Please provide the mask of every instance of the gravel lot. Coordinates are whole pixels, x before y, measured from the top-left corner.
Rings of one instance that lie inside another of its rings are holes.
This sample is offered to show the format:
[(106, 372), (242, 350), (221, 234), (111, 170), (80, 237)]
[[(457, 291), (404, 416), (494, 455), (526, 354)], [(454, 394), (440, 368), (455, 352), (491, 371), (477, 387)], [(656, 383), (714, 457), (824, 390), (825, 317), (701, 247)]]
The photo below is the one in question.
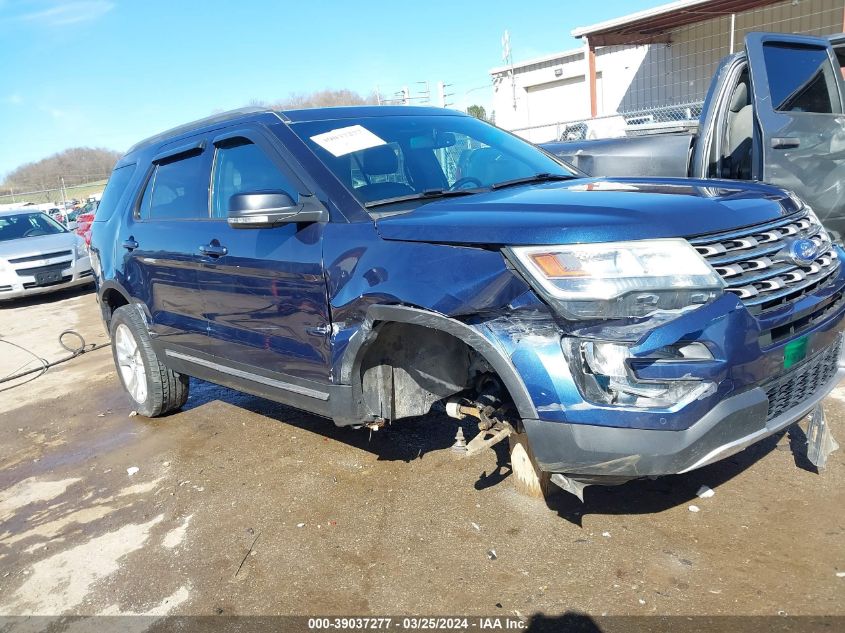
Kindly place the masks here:
[[(302, 614), (447, 614), (532, 616), (578, 612), (593, 615), (845, 615), (845, 450), (833, 453), (823, 474), (816, 474), (802, 456), (803, 432), (797, 428), (765, 441), (728, 460), (686, 475), (634, 482), (615, 488), (589, 488), (584, 505), (565, 494), (546, 505), (513, 492), (505, 450), (465, 459), (449, 450), (457, 423), (439, 416), (403, 422), (378, 432), (336, 428), (331, 422), (263, 400), (196, 381), (186, 410), (158, 421), (135, 416), (113, 370), (110, 351), (106, 348), (52, 369), (45, 376), (0, 394), (0, 615), (64, 614)], [(26, 346), (50, 361), (65, 354), (56, 341), (59, 331), (73, 327), (93, 343), (106, 341), (92, 292), (85, 291), (0, 307), (0, 338)], [(839, 387), (825, 403), (835, 435), (845, 440), (845, 388)], [(28, 360), (22, 351), (0, 343), (0, 375), (6, 375)], [(714, 497), (699, 499), (695, 494), (703, 484), (715, 489)]]

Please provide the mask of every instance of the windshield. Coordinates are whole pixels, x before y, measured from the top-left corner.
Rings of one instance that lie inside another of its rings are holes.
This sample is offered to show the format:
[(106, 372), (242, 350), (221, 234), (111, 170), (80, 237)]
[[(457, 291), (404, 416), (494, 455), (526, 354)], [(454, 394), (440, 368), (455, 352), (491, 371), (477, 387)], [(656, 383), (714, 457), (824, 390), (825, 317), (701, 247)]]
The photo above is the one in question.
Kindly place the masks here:
[(489, 189), (495, 185), (539, 176), (543, 179), (574, 177), (574, 173), (559, 162), (532, 145), (506, 132), (472, 117), (462, 116), (397, 116), (390, 116), (294, 123), (290, 127), (314, 152), (318, 157), (358, 199), (361, 203), (369, 207), (376, 206), (379, 202), (417, 197), (430, 198), (448, 192), (462, 191), (467, 193)]
[(5, 241), (53, 234), (64, 233), (66, 229), (42, 212), (0, 215), (0, 241)]

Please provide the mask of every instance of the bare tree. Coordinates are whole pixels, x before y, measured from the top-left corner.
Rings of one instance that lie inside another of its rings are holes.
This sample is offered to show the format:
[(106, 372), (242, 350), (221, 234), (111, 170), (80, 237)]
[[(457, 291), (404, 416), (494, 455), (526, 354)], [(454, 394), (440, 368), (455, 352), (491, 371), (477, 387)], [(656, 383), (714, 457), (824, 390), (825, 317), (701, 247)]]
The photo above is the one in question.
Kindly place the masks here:
[(7, 174), (0, 189), (0, 193), (6, 193), (13, 189), (19, 192), (28, 190), (32, 191), (59, 187), (62, 179), (67, 186), (107, 179), (121, 153), (103, 148), (76, 147), (65, 150), (38, 161), (24, 164)]
[(270, 102), (252, 99), (250, 105), (264, 106), (279, 109), (300, 109), (322, 107), (358, 105), (373, 105), (378, 103), (378, 97), (374, 91), (365, 96), (348, 89), (325, 89), (309, 93), (291, 93), (287, 97)]

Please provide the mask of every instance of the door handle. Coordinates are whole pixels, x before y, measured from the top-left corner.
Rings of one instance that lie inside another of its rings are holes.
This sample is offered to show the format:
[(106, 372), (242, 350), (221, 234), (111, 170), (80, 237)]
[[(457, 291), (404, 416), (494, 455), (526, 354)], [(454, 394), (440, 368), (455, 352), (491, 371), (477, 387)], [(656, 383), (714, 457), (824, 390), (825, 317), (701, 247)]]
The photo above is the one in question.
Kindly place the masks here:
[(139, 248), (139, 244), (132, 236), (122, 242), (122, 247), (130, 251), (134, 250)]
[(225, 256), (228, 252), (227, 248), (218, 244), (210, 243), (199, 247), (199, 250), (202, 255), (215, 258)]
[(774, 149), (787, 149), (796, 148), (800, 146), (800, 139), (793, 137), (773, 137), (771, 140), (771, 147)]

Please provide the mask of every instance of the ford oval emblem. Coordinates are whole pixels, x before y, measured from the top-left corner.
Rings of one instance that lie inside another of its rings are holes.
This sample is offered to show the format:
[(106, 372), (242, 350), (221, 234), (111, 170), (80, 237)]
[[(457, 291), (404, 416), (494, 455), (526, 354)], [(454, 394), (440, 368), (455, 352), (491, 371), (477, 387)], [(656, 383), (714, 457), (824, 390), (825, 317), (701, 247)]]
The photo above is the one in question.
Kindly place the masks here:
[(791, 241), (786, 247), (786, 255), (788, 259), (798, 266), (808, 266), (815, 260), (818, 255), (819, 247), (816, 243), (809, 239), (805, 238), (799, 238)]

